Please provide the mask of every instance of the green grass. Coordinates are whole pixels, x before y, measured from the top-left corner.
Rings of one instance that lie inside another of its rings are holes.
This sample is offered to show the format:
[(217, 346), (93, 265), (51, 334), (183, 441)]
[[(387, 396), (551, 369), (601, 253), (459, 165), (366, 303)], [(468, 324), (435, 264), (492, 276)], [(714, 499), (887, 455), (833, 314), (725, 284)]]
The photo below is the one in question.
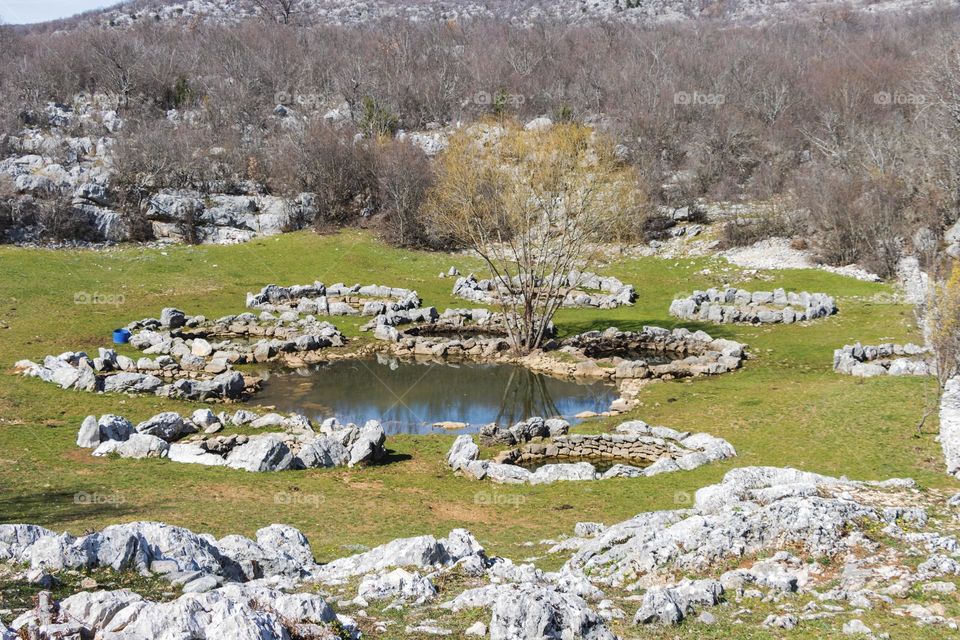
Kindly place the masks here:
[[(916, 339), (910, 307), (894, 303), (889, 286), (861, 282), (818, 271), (783, 271), (740, 285), (753, 289), (778, 287), (829, 292), (837, 297), (840, 315), (804, 326), (755, 327), (683, 325), (749, 343), (752, 358), (741, 371), (718, 377), (648, 385), (641, 394), (643, 405), (629, 416), (678, 428), (709, 432), (732, 441), (740, 454), (737, 459), (688, 472), (635, 479), (529, 487), (498, 487), (453, 476), (442, 462), (453, 436), (392, 436), (392, 464), (366, 469), (260, 474), (150, 460), (96, 459), (74, 445), (77, 428), (85, 415), (115, 412), (139, 421), (161, 410), (189, 411), (198, 406), (178, 401), (65, 391), (46, 383), (13, 375), (10, 368), (17, 359), (108, 345), (112, 329), (172, 305), (210, 318), (243, 310), (244, 294), (268, 283), (369, 282), (416, 288), (427, 303), (440, 307), (469, 305), (450, 296), (451, 280), (436, 277), (454, 264), (465, 272), (480, 265), (466, 257), (396, 250), (357, 231), (330, 236), (296, 233), (229, 247), (120, 248), (104, 252), (0, 248), (0, 364), (5, 371), (0, 391), (0, 522), (32, 522), (75, 533), (120, 521), (155, 519), (221, 535), (253, 532), (273, 522), (289, 523), (306, 532), (320, 561), (344, 555), (357, 544), (372, 546), (396, 537), (430, 533), (444, 536), (452, 527), (467, 527), (494, 553), (518, 558), (527, 554), (517, 543), (570, 534), (575, 521), (618, 522), (644, 510), (687, 504), (696, 488), (719, 480), (729, 468), (746, 465), (784, 465), (868, 480), (911, 475), (926, 487), (956, 484), (944, 475), (933, 420), (920, 438), (914, 433), (924, 405), (923, 379), (892, 378), (863, 381), (831, 372), (832, 350), (847, 342)], [(563, 335), (613, 325), (630, 330), (646, 324), (678, 326), (666, 311), (675, 294), (722, 283), (717, 260), (622, 259), (600, 270), (637, 286), (638, 304), (610, 311), (563, 310), (556, 320)], [(73, 304), (76, 292), (123, 297), (123, 305)], [(356, 336), (362, 320), (336, 318), (336, 323), (347, 335)], [(609, 428), (615, 420), (599, 420), (581, 427), (585, 432)], [(76, 492), (90, 493), (98, 499), (77, 502)]]

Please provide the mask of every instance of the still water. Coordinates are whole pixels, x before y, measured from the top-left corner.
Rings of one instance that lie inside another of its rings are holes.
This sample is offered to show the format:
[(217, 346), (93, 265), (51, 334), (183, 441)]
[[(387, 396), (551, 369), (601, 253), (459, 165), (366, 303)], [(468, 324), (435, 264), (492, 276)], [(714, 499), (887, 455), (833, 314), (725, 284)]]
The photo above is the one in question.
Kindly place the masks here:
[(470, 427), (459, 432), (471, 432), (490, 422), (508, 425), (533, 416), (553, 417), (561, 416), (575, 423), (575, 414), (585, 411), (603, 412), (617, 396), (615, 386), (593, 382), (580, 383), (536, 373), (515, 365), (495, 364), (419, 362), (382, 356), (377, 358), (336, 361), (299, 369), (273, 368), (257, 371), (263, 379), (263, 389), (253, 397), (253, 402), (275, 406), (279, 412), (299, 412), (317, 421), (334, 416), (342, 422), (361, 424), (368, 419), (379, 419), (388, 433), (437, 433), (434, 423), (445, 421), (467, 423)]

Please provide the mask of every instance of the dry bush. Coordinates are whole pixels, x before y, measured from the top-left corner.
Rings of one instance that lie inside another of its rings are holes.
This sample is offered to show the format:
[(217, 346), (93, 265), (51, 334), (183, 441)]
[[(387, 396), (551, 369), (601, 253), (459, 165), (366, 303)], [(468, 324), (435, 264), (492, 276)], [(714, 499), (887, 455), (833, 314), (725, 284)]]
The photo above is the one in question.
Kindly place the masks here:
[(58, 241), (77, 240), (96, 240), (96, 231), (92, 226), (88, 217), (73, 208), (71, 195), (63, 193), (58, 193), (36, 201), (34, 205), (33, 217), (39, 229), (39, 234), (42, 239)]
[(901, 252), (901, 238), (904, 231), (904, 220), (902, 213), (906, 205), (905, 195), (901, 185), (890, 179), (871, 179), (830, 168), (814, 171), (798, 183), (797, 198), (808, 210), (810, 221), (815, 230), (814, 247), (819, 259), (828, 264), (839, 266), (857, 263), (884, 277), (894, 275)]
[(333, 128), (325, 123), (315, 122), (301, 131), (289, 133), (272, 148), (269, 155), (271, 182), (279, 192), (292, 195), (297, 192), (310, 192), (316, 195), (317, 213), (313, 223), (316, 230), (325, 231), (357, 222), (360, 216), (370, 212), (371, 203), (377, 187), (374, 175), (374, 161), (369, 142), (355, 141), (353, 131)]
[[(196, 120), (191, 135), (194, 154), (177, 152), (193, 174), (192, 158), (206, 158), (211, 146), (223, 147), (212, 168), (200, 170), (203, 183), (231, 189), (250, 178), (279, 193), (316, 186), (325, 205), (321, 225), (350, 223), (381, 199), (369, 149), (350, 140), (353, 131), (318, 133), (324, 127), (314, 122), (303, 135), (276, 127), (271, 115), (280, 93), (297, 97), (293, 108), (316, 121), (329, 108), (344, 100), (351, 106), (353, 126), (371, 137), (424, 126), (496, 116), (524, 119), (548, 113), (560, 121), (589, 122), (624, 145), (639, 176), (638, 187), (650, 205), (678, 206), (699, 197), (765, 199), (782, 194), (820, 165), (848, 175), (829, 197), (808, 189), (815, 228), (832, 229), (850, 225), (824, 212), (822, 200), (832, 198), (862, 224), (891, 231), (889, 207), (903, 207), (907, 226), (925, 224), (936, 230), (960, 217), (960, 106), (960, 64), (954, 45), (960, 32), (956, 9), (904, 17), (847, 15), (823, 24), (785, 22), (768, 26), (670, 25), (648, 28), (615, 22), (571, 25), (543, 21), (522, 27), (499, 18), (435, 24), (383, 21), (376, 29), (282, 24), (306, 19), (281, 2), (263, 0), (275, 19), (227, 25), (193, 24), (184, 29), (145, 23), (129, 29), (67, 29), (63, 31), (0, 32), (0, 112), (40, 111), (47, 100), (69, 101), (79, 91), (110, 91), (129, 119), (162, 120), (166, 109), (191, 109)], [(876, 238), (851, 251), (886, 268), (893, 255), (890, 238)], [(926, 105), (877, 104), (877, 94), (899, 92), (925, 95)], [(729, 228), (729, 242), (740, 243), (776, 228)], [(311, 157), (308, 148), (323, 149), (359, 174), (349, 178), (331, 162)], [(677, 95), (723, 96), (719, 104), (684, 104)], [(182, 184), (184, 173), (174, 166), (157, 183)], [(631, 227), (652, 236), (662, 232), (659, 220)], [(846, 248), (823, 246), (830, 260), (846, 260)], [(274, 149), (292, 149), (293, 158), (277, 158)], [(865, 63), (849, 65), (850, 51)], [(693, 178), (675, 184), (678, 172)]]
[(20, 221), (19, 199), (14, 181), (11, 177), (5, 174), (0, 174), (0, 236), (9, 229), (17, 225)]
[(145, 191), (169, 188), (185, 188), (202, 190), (219, 176), (209, 154), (211, 141), (204, 131), (197, 131), (185, 126), (178, 127), (163, 121), (156, 122), (150, 121), (137, 126), (129, 126), (119, 138), (114, 151), (115, 184), (122, 189), (131, 188)]
[(759, 241), (774, 237), (788, 237), (799, 231), (795, 220), (792, 220), (779, 206), (766, 206), (759, 208), (749, 216), (740, 216), (724, 222), (721, 228), (720, 247), (724, 249), (751, 245)]
[(670, 238), (670, 230), (677, 225), (672, 216), (656, 211), (651, 211), (644, 217), (640, 227), (642, 234), (642, 239), (647, 242), (664, 240)]
[(383, 231), (388, 240), (400, 246), (427, 246), (441, 238), (443, 234), (428, 231), (420, 209), (434, 181), (433, 168), (423, 151), (406, 141), (389, 141), (377, 148), (374, 161), (374, 177), (377, 187), (377, 198), (383, 218)]
[(207, 132), (193, 130), (185, 126), (178, 127), (164, 121), (148, 121), (126, 127), (114, 147), (111, 186), (130, 235), (134, 239), (148, 239), (151, 234), (150, 226), (145, 216), (150, 196), (163, 189), (189, 189), (201, 192), (228, 192), (238, 179), (234, 168), (226, 161), (210, 154), (214, 145)]

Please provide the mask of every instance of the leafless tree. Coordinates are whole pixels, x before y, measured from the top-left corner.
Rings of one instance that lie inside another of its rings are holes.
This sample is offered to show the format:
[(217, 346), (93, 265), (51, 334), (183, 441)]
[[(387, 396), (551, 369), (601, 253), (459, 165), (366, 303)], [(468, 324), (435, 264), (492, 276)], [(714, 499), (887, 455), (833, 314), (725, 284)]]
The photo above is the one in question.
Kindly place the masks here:
[(299, 0), (253, 0), (254, 5), (258, 7), (264, 14), (272, 20), (284, 24), (290, 24), (298, 12), (300, 3)]
[(635, 210), (633, 177), (614, 157), (611, 147), (581, 125), (557, 125), (546, 130), (525, 131), (508, 122), (475, 132), (494, 142), (483, 145), (468, 133), (457, 137), (443, 156), (428, 212), (436, 227), (444, 229), (482, 258), (499, 292), (497, 296), (514, 351), (524, 353), (539, 347), (548, 335), (554, 315), (578, 280), (568, 278), (596, 261), (595, 249), (618, 217), (628, 217)]

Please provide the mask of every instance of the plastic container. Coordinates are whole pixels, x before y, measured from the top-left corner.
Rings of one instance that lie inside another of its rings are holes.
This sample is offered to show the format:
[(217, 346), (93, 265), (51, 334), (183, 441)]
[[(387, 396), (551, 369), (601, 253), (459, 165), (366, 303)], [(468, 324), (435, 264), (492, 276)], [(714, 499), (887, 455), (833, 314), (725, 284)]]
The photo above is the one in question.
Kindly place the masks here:
[(115, 329), (112, 333), (113, 337), (113, 342), (116, 344), (127, 344), (131, 336), (131, 332), (128, 329), (123, 328), (119, 329)]

